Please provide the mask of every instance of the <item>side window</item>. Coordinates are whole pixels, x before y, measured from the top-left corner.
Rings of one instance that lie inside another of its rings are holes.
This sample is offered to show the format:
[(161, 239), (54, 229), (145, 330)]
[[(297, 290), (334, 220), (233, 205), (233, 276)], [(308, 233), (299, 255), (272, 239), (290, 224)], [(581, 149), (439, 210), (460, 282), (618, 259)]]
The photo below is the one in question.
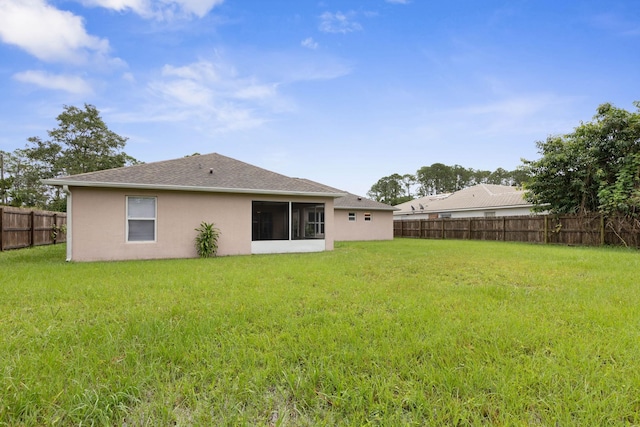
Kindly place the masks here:
[(364, 221), (371, 221), (372, 219), (372, 214), (370, 213), (364, 213)]
[(143, 197), (127, 196), (127, 242), (154, 242), (156, 239), (156, 197)]
[(356, 221), (356, 213), (354, 212), (349, 212), (348, 215), (348, 221)]

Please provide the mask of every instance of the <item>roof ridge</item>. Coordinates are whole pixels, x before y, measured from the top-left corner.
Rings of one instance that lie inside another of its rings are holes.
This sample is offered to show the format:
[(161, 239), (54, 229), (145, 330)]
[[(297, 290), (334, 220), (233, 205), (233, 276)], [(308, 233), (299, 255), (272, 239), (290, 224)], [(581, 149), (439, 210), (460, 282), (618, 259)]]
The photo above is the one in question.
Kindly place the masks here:
[[(487, 186), (485, 183), (480, 183), (480, 184), (485, 191), (491, 196), (497, 195), (491, 191)], [(468, 187), (471, 188), (473, 187)]]

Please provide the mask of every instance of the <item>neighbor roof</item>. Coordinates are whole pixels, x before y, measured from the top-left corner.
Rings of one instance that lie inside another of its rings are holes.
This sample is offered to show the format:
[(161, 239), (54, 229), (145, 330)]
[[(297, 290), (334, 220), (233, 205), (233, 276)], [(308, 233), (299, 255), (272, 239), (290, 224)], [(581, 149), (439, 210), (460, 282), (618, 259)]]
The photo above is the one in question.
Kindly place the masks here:
[(156, 189), (173, 190), (273, 194), (324, 196), (329, 197), (340, 197), (346, 194), (326, 185), (304, 179), (292, 178), (218, 154), (211, 154), (190, 156), (172, 160), (136, 165), (69, 176), (60, 178), (43, 180), (46, 185), (115, 188)]
[(395, 214), (418, 213), (428, 213), (458, 211), (481, 209), (502, 209), (516, 207), (525, 207), (533, 205), (524, 199), (524, 191), (516, 187), (499, 185), (485, 184), (479, 184), (474, 186), (466, 188), (442, 197), (436, 198), (429, 196), (400, 204), (396, 206), (400, 210)]

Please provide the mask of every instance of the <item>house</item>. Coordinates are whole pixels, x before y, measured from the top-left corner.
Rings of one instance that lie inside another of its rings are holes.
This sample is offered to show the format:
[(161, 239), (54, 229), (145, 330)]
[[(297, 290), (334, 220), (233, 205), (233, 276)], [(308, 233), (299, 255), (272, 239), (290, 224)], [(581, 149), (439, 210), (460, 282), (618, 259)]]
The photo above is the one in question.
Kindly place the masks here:
[[(371, 209), (370, 227), (353, 233), (344, 225), (349, 223), (349, 218), (343, 220), (342, 209), (336, 219), (334, 213), (335, 200), (344, 200), (345, 207), (356, 212), (356, 207), (347, 205), (353, 195), (313, 181), (285, 176), (219, 154), (213, 153), (45, 180), (44, 184), (61, 186), (67, 195), (67, 259), (79, 261), (173, 258), (197, 257), (194, 241), (197, 227), (203, 222), (213, 222), (220, 231), (218, 254), (225, 255), (321, 251), (333, 249), (334, 241), (341, 238), (339, 231), (348, 239), (392, 238), (392, 215), (387, 215), (393, 208), (386, 205)], [(376, 226), (390, 230), (373, 231)]]
[(397, 209), (389, 205), (365, 198), (349, 193), (343, 196), (334, 200), (334, 220), (336, 236), (336, 240), (343, 241), (368, 240), (389, 240), (393, 239), (393, 213)]
[(449, 194), (432, 196), (428, 196), (400, 204), (395, 207), (399, 210), (394, 212), (394, 220), (415, 219), (453, 218), (478, 217), (494, 217), (528, 215), (532, 214), (533, 204), (527, 201), (524, 196), (524, 190), (510, 186), (486, 184), (479, 184)]

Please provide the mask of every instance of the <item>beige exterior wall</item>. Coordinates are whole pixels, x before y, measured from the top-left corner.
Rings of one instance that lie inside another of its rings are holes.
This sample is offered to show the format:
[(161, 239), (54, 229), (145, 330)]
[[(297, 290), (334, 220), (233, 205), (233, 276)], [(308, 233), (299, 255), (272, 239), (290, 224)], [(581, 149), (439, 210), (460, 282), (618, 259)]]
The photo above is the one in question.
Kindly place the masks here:
[[(252, 253), (252, 200), (325, 203), (325, 213), (333, 211), (333, 199), (326, 198), (282, 197), (242, 194), (195, 192), (107, 189), (75, 187), (71, 189), (71, 239), (70, 258), (76, 261), (177, 258), (189, 258), (197, 256), (194, 244), (196, 229), (202, 221), (213, 222), (221, 231), (218, 252), (220, 256)], [(126, 196), (138, 196), (157, 197), (156, 242), (126, 242)], [(334, 232), (333, 216), (325, 214), (325, 250), (333, 250)]]
[[(388, 240), (393, 240), (393, 211), (367, 210), (368, 211), (359, 210), (337, 209), (334, 211), (335, 223), (335, 240), (340, 241)], [(371, 221), (364, 221), (364, 212), (371, 213)], [(349, 221), (349, 213), (356, 213), (356, 221)]]

